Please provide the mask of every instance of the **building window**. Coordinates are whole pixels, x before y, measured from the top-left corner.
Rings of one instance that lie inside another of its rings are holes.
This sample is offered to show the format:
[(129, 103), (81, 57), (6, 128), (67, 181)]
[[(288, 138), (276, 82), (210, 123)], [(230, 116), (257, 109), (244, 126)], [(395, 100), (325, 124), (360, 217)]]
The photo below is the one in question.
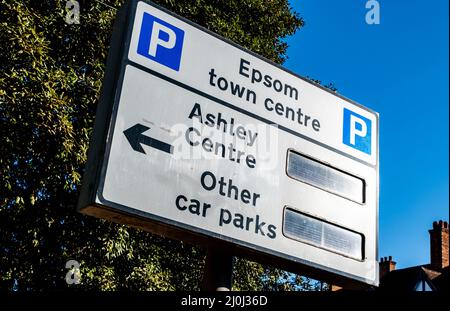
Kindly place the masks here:
[(416, 284), (415, 289), (415, 291), (432, 291), (432, 290), (425, 280), (421, 280)]

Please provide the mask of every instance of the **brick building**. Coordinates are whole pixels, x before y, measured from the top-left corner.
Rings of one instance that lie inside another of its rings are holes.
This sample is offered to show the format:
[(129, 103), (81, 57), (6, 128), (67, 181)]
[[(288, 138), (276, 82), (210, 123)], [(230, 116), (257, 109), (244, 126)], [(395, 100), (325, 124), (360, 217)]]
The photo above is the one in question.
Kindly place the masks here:
[(410, 267), (402, 269), (396, 269), (396, 263), (391, 256), (382, 258), (379, 263), (380, 267), (380, 285), (379, 290), (400, 291), (449, 291), (449, 226), (447, 222), (440, 221), (433, 223), (433, 228), (429, 230), (430, 238), (430, 255), (431, 261), (429, 264)]

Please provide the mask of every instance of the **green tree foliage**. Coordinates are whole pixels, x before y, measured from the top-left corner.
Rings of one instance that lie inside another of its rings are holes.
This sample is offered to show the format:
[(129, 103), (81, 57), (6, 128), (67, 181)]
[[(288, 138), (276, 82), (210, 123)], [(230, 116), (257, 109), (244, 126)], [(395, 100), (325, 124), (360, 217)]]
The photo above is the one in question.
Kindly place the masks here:
[[(78, 214), (75, 209), (102, 81), (114, 17), (123, 0), (79, 1), (81, 11), (80, 24), (66, 24), (66, 0), (0, 0), (0, 273), (0, 289), (37, 290), (67, 287), (65, 262), (73, 258), (81, 263), (81, 283), (71, 288), (110, 290), (194, 290), (199, 288), (204, 261), (205, 251), (199, 248), (134, 229)], [(183, 0), (161, 0), (157, 3), (278, 63), (284, 62), (287, 45), (282, 39), (303, 25), (301, 18), (291, 11), (286, 0)], [(289, 273), (237, 258), (236, 263), (234, 288), (240, 290), (273, 290), (296, 289), (302, 281)]]

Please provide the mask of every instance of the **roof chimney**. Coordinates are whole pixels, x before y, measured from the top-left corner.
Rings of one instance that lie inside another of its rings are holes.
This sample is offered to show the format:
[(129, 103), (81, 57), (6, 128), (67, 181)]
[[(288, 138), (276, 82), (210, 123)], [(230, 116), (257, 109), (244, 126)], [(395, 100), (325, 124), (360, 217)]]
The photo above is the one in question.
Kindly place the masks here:
[(394, 260), (393, 262), (392, 256), (388, 256), (390, 257), (382, 257), (380, 260), (379, 266), (380, 280), (388, 273), (394, 270), (395, 270), (396, 266), (396, 262)]
[(433, 229), (429, 230), (430, 236), (430, 240), (431, 268), (435, 270), (440, 270), (445, 267), (449, 266), (449, 227), (447, 222), (440, 221), (438, 222), (433, 222)]

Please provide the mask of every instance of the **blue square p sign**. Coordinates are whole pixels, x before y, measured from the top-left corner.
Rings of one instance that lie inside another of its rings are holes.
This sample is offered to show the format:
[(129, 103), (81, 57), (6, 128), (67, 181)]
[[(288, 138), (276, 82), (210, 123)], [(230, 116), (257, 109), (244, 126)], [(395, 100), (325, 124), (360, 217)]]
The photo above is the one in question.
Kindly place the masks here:
[(344, 107), (343, 128), (343, 143), (347, 145), (365, 153), (371, 156), (371, 120), (352, 111)]
[(141, 26), (138, 45), (137, 49), (137, 53), (141, 55), (157, 62), (176, 71), (179, 71), (183, 44), (184, 36), (184, 31), (154, 16), (144, 12)]

